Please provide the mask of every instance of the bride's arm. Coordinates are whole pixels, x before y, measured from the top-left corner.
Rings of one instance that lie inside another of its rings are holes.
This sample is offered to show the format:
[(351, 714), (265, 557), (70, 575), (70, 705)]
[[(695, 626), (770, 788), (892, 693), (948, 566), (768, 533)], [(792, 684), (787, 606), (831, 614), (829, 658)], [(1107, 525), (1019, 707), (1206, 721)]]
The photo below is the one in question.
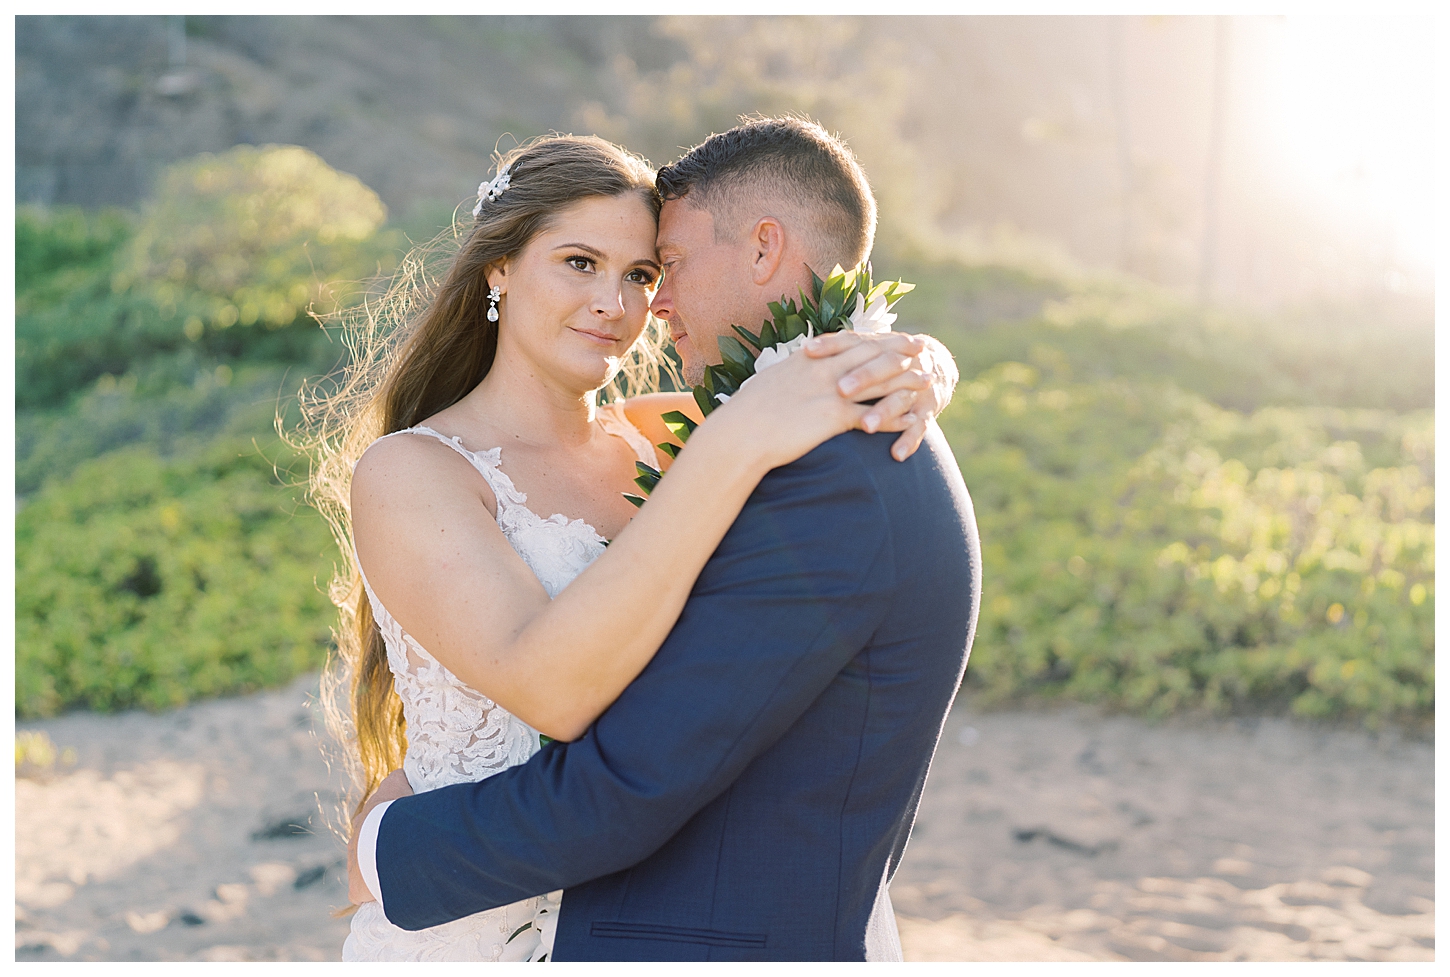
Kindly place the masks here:
[[(896, 460), (904, 460), (917, 450), (925, 434), (927, 421), (936, 417), (948, 404), (959, 378), (953, 356), (941, 342), (928, 335), (899, 333), (863, 334), (840, 332), (826, 335), (807, 347), (808, 355), (826, 357), (837, 355), (864, 342), (875, 343), (876, 355), (841, 378), (841, 394), (854, 402), (879, 401), (862, 421), (867, 430), (902, 432), (891, 450)], [(697, 421), (702, 417), (691, 393), (658, 393), (636, 396), (625, 401), (626, 417), (654, 444), (679, 443), (660, 418), (672, 411), (681, 411)], [(668, 456), (661, 455), (660, 462), (666, 469), (670, 463)]]
[(675, 622), (698, 574), (765, 472), (793, 461), (832, 437), (857, 426), (869, 409), (840, 398), (835, 387), (840, 378), (875, 354), (869, 345), (826, 359), (792, 357), (759, 377), (701, 425), (645, 505), (602, 555), (552, 601), (504, 537), (482, 501), (483, 484), (471, 467), (443, 444), (418, 438), (390, 438), (369, 449), (357, 465), (352, 490), (354, 536), (371, 587), (401, 626), (460, 679), (546, 735), (563, 741), (579, 737), (651, 659)]

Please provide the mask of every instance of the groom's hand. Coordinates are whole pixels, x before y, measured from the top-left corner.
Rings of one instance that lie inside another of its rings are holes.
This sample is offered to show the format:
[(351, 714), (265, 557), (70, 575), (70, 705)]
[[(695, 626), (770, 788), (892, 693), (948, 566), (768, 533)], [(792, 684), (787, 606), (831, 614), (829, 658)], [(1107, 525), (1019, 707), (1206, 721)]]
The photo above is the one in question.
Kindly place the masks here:
[(892, 447), (893, 457), (902, 461), (916, 451), (925, 435), (927, 422), (939, 414), (950, 400), (958, 379), (955, 361), (946, 347), (933, 337), (900, 333), (859, 334), (847, 331), (819, 335), (805, 345), (810, 357), (831, 357), (864, 342), (877, 343), (881, 353), (841, 378), (839, 389), (842, 396), (857, 402), (878, 400), (862, 422), (867, 431), (903, 432)]
[(349, 898), (354, 903), (360, 905), (365, 902), (373, 901), (373, 897), (362, 878), (358, 858), (358, 839), (362, 825), (371, 811), (384, 802), (412, 795), (413, 791), (403, 771), (399, 769), (390, 773), (366, 801), (353, 820), (351, 835), (348, 846), (348, 865), (347, 869)]

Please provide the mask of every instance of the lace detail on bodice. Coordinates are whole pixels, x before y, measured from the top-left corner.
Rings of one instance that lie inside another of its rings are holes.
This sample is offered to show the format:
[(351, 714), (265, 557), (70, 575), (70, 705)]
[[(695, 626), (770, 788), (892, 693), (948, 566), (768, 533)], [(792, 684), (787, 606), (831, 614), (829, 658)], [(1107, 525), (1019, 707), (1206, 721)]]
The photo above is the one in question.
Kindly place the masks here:
[[(458, 678), (397, 624), (372, 589), (358, 564), (365, 590), (387, 650), (389, 664), (406, 718), (408, 745), (403, 767), (414, 792), (483, 779), (527, 760), (539, 749), (539, 735), (531, 727)], [(403, 931), (389, 923), (375, 903), (366, 903), (356, 912), (343, 954), (344, 960), (486, 960), (535, 959), (550, 949), (559, 898), (556, 892), (416, 932)], [(413, 427), (384, 437), (410, 433), (434, 437), (464, 456), (487, 482), (496, 499), (496, 520), (509, 543), (531, 569), (552, 599), (604, 551), (606, 541), (586, 522), (557, 514), (544, 518), (526, 507), (527, 498), (501, 469), (501, 448), (470, 452), (460, 442), (428, 427)], [(625, 439), (640, 460), (657, 465), (652, 446), (626, 418), (621, 404), (599, 409), (595, 417), (606, 432)], [(508, 941), (521, 924), (533, 919), (535, 929)]]
[(539, 746), (539, 734), (488, 698), (465, 684), (433, 657), (391, 617), (363, 578), (375, 619), (386, 645), (394, 686), (401, 699), (406, 720), (408, 747), (402, 766), (415, 793), (451, 784), (477, 781), (529, 759)]

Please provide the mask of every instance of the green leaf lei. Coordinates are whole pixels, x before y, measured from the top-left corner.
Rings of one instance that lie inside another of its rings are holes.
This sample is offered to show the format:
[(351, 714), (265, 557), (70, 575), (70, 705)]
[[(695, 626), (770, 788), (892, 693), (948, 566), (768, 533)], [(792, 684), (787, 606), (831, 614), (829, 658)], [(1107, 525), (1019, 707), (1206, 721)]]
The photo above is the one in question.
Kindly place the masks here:
[[(794, 298), (768, 304), (771, 318), (764, 320), (758, 335), (732, 324), (740, 339), (726, 335), (718, 338), (723, 363), (707, 367), (703, 384), (693, 387), (693, 396), (705, 417), (731, 396), (756, 372), (755, 365), (760, 353), (768, 349), (774, 350), (800, 337), (852, 329), (852, 314), (883, 298), (888, 309), (916, 286), (897, 280), (873, 284), (869, 263), (862, 268), (847, 272), (837, 265), (824, 281), (813, 272), (810, 297), (801, 289), (799, 304)], [(634, 481), (644, 495), (624, 495), (635, 505), (640, 507), (663, 476), (659, 470), (643, 462), (636, 462), (638, 476)], [(698, 424), (680, 411), (672, 411), (661, 416), (664, 423), (683, 444)], [(657, 446), (672, 458), (678, 456), (679, 447), (669, 442)]]

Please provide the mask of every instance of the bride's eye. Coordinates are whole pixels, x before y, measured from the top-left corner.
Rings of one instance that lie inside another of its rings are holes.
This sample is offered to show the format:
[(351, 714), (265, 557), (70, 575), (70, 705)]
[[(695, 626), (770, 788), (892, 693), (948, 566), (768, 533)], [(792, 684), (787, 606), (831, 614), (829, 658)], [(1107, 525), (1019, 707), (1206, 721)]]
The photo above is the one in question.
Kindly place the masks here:
[(577, 270), (586, 272), (591, 270), (593, 263), (591, 259), (580, 256), (574, 256), (565, 260)]
[(642, 285), (646, 287), (651, 287), (658, 283), (658, 279), (653, 273), (646, 269), (634, 269), (625, 277), (631, 282)]

